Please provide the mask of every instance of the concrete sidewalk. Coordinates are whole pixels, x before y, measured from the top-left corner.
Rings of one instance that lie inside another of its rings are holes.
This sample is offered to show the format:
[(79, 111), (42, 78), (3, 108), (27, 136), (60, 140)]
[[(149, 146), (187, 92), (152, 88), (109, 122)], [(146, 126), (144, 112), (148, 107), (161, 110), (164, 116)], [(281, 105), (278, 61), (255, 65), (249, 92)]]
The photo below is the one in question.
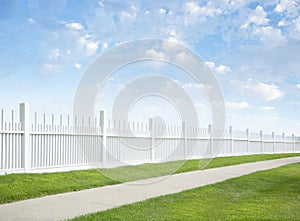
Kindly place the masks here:
[(270, 169), (293, 163), (300, 162), (300, 157), (291, 157), (287, 158), (258, 162), (250, 163), (232, 166), (190, 172), (168, 176), (114, 185), (80, 191), (54, 195), (12, 203), (0, 205), (0, 220), (62, 220), (75, 217), (81, 215), (104, 210), (123, 205), (128, 204), (163, 195), (171, 194), (198, 187), (223, 181), (232, 178), (252, 173), (257, 171)]

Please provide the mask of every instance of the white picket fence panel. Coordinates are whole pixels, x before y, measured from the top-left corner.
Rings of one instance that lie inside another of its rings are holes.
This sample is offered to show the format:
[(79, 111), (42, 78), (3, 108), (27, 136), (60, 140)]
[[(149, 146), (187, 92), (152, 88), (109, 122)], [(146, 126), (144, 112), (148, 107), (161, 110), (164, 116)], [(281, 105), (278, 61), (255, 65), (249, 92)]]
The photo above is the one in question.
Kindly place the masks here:
[[(106, 119), (105, 112), (101, 110), (98, 118), (75, 118), (51, 115), (42, 114), (40, 120), (36, 112), (33, 121), (30, 121), (29, 103), (20, 103), (20, 116), (17, 121), (13, 110), (9, 115), (9, 121), (2, 108), (0, 115), (0, 174), (21, 172), (51, 172), (81, 169), (115, 167), (130, 164), (136, 164), (150, 162), (160, 162), (187, 159), (200, 159), (206, 157), (243, 155), (266, 153), (287, 153), (300, 152), (300, 137), (292, 136), (269, 134), (250, 132), (248, 129), (244, 131), (233, 131), (232, 127), (223, 131), (217, 130), (212, 131), (210, 124), (207, 128), (192, 128), (185, 124), (164, 126), (153, 123), (151, 118), (147, 123), (116, 121)], [(212, 143), (221, 141), (217, 154), (212, 156)]]

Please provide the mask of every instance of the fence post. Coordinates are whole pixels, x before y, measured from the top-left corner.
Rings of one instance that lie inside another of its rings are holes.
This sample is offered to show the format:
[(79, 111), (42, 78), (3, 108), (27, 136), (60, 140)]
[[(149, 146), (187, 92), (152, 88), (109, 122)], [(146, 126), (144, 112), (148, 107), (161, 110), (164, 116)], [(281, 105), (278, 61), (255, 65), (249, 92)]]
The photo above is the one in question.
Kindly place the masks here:
[(283, 152), (286, 152), (285, 137), (285, 133), (283, 133), (282, 136), (283, 148)]
[(247, 143), (247, 154), (250, 154), (250, 136), (249, 129), (246, 129)]
[(233, 137), (233, 133), (232, 126), (230, 126), (229, 129), (229, 133), (231, 141), (231, 153), (233, 156), (234, 150)]
[(210, 156), (214, 155), (213, 154), (213, 137), (212, 126), (210, 123), (208, 126), (208, 132), (210, 136), (209, 140), (210, 138)]
[(24, 169), (25, 173), (26, 172), (31, 168), (31, 157), (30, 138), (30, 121), (29, 123), (30, 118), (29, 109), (29, 104), (26, 102), (22, 102), (24, 103), (20, 103), (20, 118), (21, 128), (23, 132), (23, 134), (21, 140), (21, 148), (22, 158), (21, 156), (22, 161), (21, 165)]
[(275, 153), (275, 134), (276, 133), (272, 132), (273, 146), (273, 153)]
[(186, 123), (184, 122), (182, 122), (182, 131), (184, 142), (184, 159), (186, 159), (187, 155), (187, 132)]
[(293, 152), (295, 152), (295, 138), (294, 134), (292, 134), (293, 148)]
[(100, 124), (102, 135), (102, 151), (101, 156), (102, 154), (102, 158), (101, 160), (103, 164), (106, 160), (106, 154), (107, 138), (107, 131), (106, 116), (106, 112), (103, 110), (101, 110), (100, 113)]
[(153, 162), (154, 158), (154, 147), (155, 143), (154, 128), (153, 118), (149, 118), (149, 122), (150, 138), (150, 161)]
[(264, 152), (263, 145), (264, 147), (263, 143), (264, 145), (263, 140), (263, 133), (261, 129), (260, 133), (261, 145), (261, 152), (262, 154)]

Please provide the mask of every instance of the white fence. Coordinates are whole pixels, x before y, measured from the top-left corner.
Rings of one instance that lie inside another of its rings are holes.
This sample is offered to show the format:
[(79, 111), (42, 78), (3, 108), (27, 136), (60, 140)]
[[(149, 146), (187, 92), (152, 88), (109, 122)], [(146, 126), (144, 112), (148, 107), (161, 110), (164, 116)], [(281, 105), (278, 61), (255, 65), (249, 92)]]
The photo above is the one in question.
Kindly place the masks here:
[[(36, 112), (32, 124), (30, 120), (29, 105), (22, 102), (19, 109), (20, 117), (16, 122), (14, 110), (10, 115), (10, 121), (5, 118), (4, 110), (1, 110), (0, 117), (0, 174), (15, 172), (26, 172), (57, 171), (81, 169), (97, 167), (114, 167), (126, 164), (135, 164), (149, 162), (157, 162), (181, 159), (208, 157), (212, 150), (212, 144), (217, 139), (213, 137), (211, 126), (207, 128), (191, 128), (183, 124), (179, 126), (169, 126), (155, 125), (150, 118), (148, 123), (144, 123), (113, 121), (106, 119), (104, 112), (100, 111), (99, 118), (93, 119), (89, 118), (71, 119), (69, 115), (65, 118), (51, 115), (50, 120), (44, 113), (40, 119)], [(244, 155), (263, 153), (283, 153), (300, 152), (300, 137), (281, 135), (258, 133), (250, 133), (248, 129), (244, 131), (233, 131), (232, 127), (221, 132), (223, 133), (217, 156)]]

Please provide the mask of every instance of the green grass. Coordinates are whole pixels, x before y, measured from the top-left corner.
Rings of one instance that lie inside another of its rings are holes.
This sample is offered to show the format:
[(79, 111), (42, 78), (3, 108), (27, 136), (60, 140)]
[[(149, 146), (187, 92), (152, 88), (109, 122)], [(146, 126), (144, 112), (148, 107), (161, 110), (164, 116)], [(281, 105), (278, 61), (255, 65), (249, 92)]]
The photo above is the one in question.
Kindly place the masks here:
[(152, 220), (173, 220), (250, 220), (300, 220), (300, 163), (297, 163), (270, 170), (258, 172), (237, 178), (232, 179), (219, 183), (186, 191), (179, 193), (151, 199), (138, 203), (131, 204), (105, 211), (76, 218), (72, 221), (100, 220), (129, 220), (133, 221)]
[[(66, 192), (76, 191), (91, 188), (114, 184), (122, 182), (130, 181), (166, 175), (168, 174), (185, 172), (197, 170), (199, 169), (199, 160), (191, 160), (187, 161), (179, 161), (155, 164), (144, 164), (136, 166), (128, 166), (111, 169), (89, 170), (65, 172), (36, 174), (12, 174), (0, 176), (0, 204), (48, 195)], [(269, 154), (232, 157), (221, 157), (213, 159), (207, 168), (211, 168), (238, 164), (287, 157), (300, 156), (300, 153), (296, 154), (277, 154), (267, 155)], [(118, 178), (116, 181), (108, 177)], [(206, 160), (202, 160), (203, 163)]]

